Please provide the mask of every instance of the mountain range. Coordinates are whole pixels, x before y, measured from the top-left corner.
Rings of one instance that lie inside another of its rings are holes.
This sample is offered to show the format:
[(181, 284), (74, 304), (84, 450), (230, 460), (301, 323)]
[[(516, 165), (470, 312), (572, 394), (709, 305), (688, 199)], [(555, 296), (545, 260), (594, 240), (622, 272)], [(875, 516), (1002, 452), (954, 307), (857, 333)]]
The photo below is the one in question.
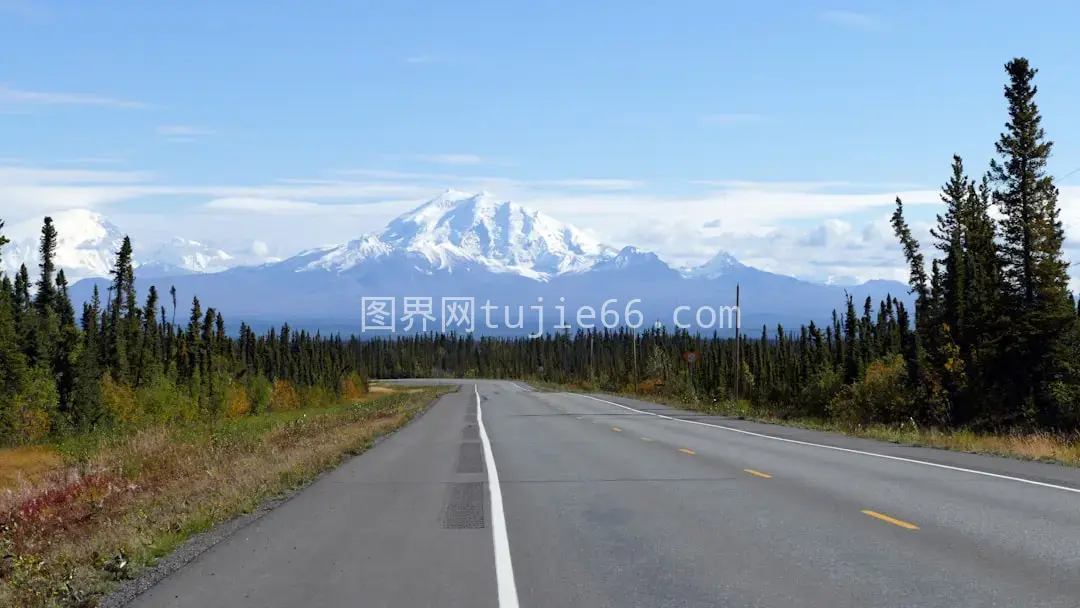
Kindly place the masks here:
[[(430, 320), (415, 316), (409, 330), (440, 331), (447, 316), (442, 297), (473, 298), (474, 329), (481, 334), (532, 334), (594, 323), (598, 327), (629, 322), (634, 325), (675, 327), (677, 321), (692, 331), (731, 333), (730, 319), (720, 307), (734, 306), (736, 283), (740, 289), (741, 325), (748, 332), (782, 324), (790, 330), (810, 321), (829, 323), (833, 309), (843, 309), (849, 293), (860, 310), (867, 295), (877, 302), (889, 294), (911, 304), (906, 284), (878, 279), (857, 285), (815, 283), (746, 266), (724, 251), (697, 267), (676, 268), (653, 253), (629, 246), (620, 249), (603, 244), (572, 225), (485, 192), (473, 194), (450, 190), (393, 220), (383, 229), (343, 244), (307, 250), (289, 258), (256, 263), (181, 237), (144, 253), (136, 248), (137, 288), (142, 295), (153, 283), (164, 296), (175, 285), (179, 300), (177, 318), (186, 318), (192, 296), (198, 296), (204, 308), (212, 305), (235, 324), (242, 320), (257, 328), (289, 322), (293, 327), (369, 335), (389, 331), (374, 329), (370, 298), (392, 298), (396, 331), (403, 331), (409, 298), (432, 298)], [(107, 274), (123, 233), (96, 212), (72, 211), (53, 215), (60, 237), (56, 263), (76, 282), (70, 290), (76, 305), (88, 299), (94, 286), (107, 288)], [(4, 252), (5, 270), (36, 262), (36, 239), (23, 228), (9, 231), (13, 242)], [(594, 308), (594, 317), (577, 324), (576, 314), (585, 305)], [(467, 327), (450, 323), (447, 330)], [(496, 309), (481, 309), (487, 301)]]
[[(99, 213), (84, 209), (72, 209), (49, 214), (57, 231), (56, 266), (64, 270), (68, 281), (73, 284), (82, 279), (107, 277), (124, 237), (123, 231)], [(137, 240), (133, 242), (135, 265), (143, 277), (161, 277), (197, 273), (219, 272), (251, 260), (235, 253), (230, 254), (216, 247), (180, 237), (173, 238), (145, 251)], [(42, 227), (42, 218), (17, 223), (5, 228), (5, 235), (12, 242), (5, 248), (0, 270), (13, 276), (24, 263), (33, 275), (40, 261), (38, 251)]]

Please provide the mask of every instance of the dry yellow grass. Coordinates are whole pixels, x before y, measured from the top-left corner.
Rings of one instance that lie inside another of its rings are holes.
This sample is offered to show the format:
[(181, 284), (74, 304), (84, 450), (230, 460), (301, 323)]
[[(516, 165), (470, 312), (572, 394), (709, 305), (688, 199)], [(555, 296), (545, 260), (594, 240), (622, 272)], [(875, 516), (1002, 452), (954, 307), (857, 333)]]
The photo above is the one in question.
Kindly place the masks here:
[(14, 490), (25, 484), (32, 484), (62, 465), (62, 458), (51, 448), (35, 446), (17, 447), (19, 448), (0, 449), (0, 490)]
[[(166, 554), (182, 540), (214, 524), (251, 510), (264, 500), (296, 486), (340, 462), (346, 456), (364, 451), (376, 437), (400, 427), (446, 389), (428, 389), (412, 394), (396, 394), (321, 411), (303, 410), (233, 421), (210, 428), (179, 429), (163, 427), (150, 428), (104, 446), (73, 470), (55, 472), (35, 485), (0, 497), (0, 554), (13, 556), (0, 562), (0, 606), (85, 606), (158, 556)], [(114, 566), (118, 555), (124, 555), (130, 565), (119, 569)]]
[(1032, 433), (1013, 433), (1000, 435), (978, 434), (967, 431), (916, 430), (910, 427), (899, 429), (881, 425), (849, 430), (854, 435), (898, 443), (975, 453), (1003, 456), (1029, 460), (1052, 462), (1080, 467), (1080, 440), (1074, 437), (1042, 432)]

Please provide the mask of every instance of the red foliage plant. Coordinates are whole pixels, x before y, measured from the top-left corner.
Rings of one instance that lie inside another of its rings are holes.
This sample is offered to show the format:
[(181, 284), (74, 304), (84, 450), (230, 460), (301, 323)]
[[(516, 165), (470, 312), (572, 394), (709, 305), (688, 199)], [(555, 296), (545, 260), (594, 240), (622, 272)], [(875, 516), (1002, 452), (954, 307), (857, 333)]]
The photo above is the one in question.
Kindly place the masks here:
[(32, 546), (62, 532), (66, 534), (77, 533), (79, 527), (84, 525), (132, 488), (121, 479), (103, 472), (88, 474), (69, 483), (44, 489), (29, 496), (0, 516), (0, 536), (9, 538), (18, 553), (32, 550)]

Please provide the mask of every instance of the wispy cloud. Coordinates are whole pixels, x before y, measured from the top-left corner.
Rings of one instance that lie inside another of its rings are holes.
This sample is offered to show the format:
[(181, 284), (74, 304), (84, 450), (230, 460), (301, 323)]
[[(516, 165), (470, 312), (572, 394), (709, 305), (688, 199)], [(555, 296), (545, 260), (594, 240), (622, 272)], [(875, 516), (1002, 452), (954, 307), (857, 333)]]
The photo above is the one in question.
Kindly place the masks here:
[(0, 188), (11, 186), (71, 185), (96, 184), (130, 184), (151, 182), (156, 175), (150, 172), (130, 171), (113, 171), (78, 169), (61, 169), (45, 168), (23, 165), (16, 166), (0, 166)]
[(458, 152), (456, 153), (382, 154), (383, 158), (390, 161), (408, 161), (436, 165), (469, 166), (477, 166), (481, 165), (511, 167), (517, 167), (518, 163), (502, 159), (495, 159), (473, 153)]
[(65, 92), (54, 92), (34, 91), (14, 88), (0, 84), (0, 103), (39, 105), (92, 106), (125, 109), (142, 109), (146, 107), (145, 103), (92, 94)]
[(63, 161), (66, 164), (89, 164), (93, 165), (112, 164), (121, 164), (125, 162), (123, 158), (116, 156), (95, 156), (91, 157), (81, 157), (70, 159)]
[(424, 154), (416, 155), (416, 159), (423, 162), (434, 164), (461, 165), (476, 165), (486, 163), (485, 159), (478, 155), (473, 154), (456, 153), (452, 154)]
[(568, 179), (537, 181), (532, 183), (539, 186), (574, 188), (597, 190), (633, 190), (643, 187), (645, 183), (637, 180), (602, 178), (580, 178), (576, 179)]
[(853, 28), (868, 29), (876, 27), (879, 23), (877, 19), (867, 14), (845, 10), (829, 10), (821, 13), (820, 18), (829, 22)]
[(511, 194), (521, 188), (549, 189), (560, 188), (577, 190), (612, 191), (621, 191), (638, 189), (646, 185), (644, 181), (618, 178), (575, 178), (540, 180), (523, 180), (515, 178), (439, 173), (412, 172), (370, 169), (349, 169), (334, 172), (341, 175), (397, 181), (428, 182), (445, 185), (449, 183), (458, 184), (457, 189), (483, 189)]
[(423, 54), (415, 55), (406, 58), (405, 62), (409, 64), (424, 64), (433, 62), (434, 58), (429, 55)]
[(201, 207), (207, 210), (236, 211), (242, 211), (279, 214), (284, 213), (307, 213), (318, 212), (327, 207), (313, 202), (295, 201), (283, 199), (249, 198), (232, 197), (210, 200)]
[(729, 125), (744, 124), (758, 122), (763, 119), (762, 115), (755, 113), (710, 113), (700, 117), (700, 123), (708, 125)]
[(212, 129), (205, 127), (189, 125), (164, 125), (156, 127), (157, 132), (166, 138), (166, 140), (172, 143), (192, 143), (202, 138), (213, 135), (217, 132)]
[(829, 191), (854, 191), (858, 190), (876, 192), (892, 190), (918, 190), (925, 187), (920, 184), (894, 182), (856, 182), (835, 180), (807, 181), (784, 181), (766, 182), (731, 180), (693, 180), (689, 184), (727, 190), (786, 191), (812, 192)]

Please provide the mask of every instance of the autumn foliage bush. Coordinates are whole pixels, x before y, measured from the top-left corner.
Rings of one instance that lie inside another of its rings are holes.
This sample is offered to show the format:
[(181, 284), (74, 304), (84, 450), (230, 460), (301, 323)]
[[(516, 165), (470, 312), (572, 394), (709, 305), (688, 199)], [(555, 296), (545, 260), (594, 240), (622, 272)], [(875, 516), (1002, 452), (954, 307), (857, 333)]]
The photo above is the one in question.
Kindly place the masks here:
[(300, 407), (300, 396), (292, 384), (285, 380), (280, 379), (273, 381), (271, 396), (269, 406), (272, 411), (287, 411), (294, 410)]
[(244, 387), (236, 384), (231, 384), (226, 391), (225, 416), (229, 419), (238, 419), (248, 414), (251, 410), (251, 402)]

